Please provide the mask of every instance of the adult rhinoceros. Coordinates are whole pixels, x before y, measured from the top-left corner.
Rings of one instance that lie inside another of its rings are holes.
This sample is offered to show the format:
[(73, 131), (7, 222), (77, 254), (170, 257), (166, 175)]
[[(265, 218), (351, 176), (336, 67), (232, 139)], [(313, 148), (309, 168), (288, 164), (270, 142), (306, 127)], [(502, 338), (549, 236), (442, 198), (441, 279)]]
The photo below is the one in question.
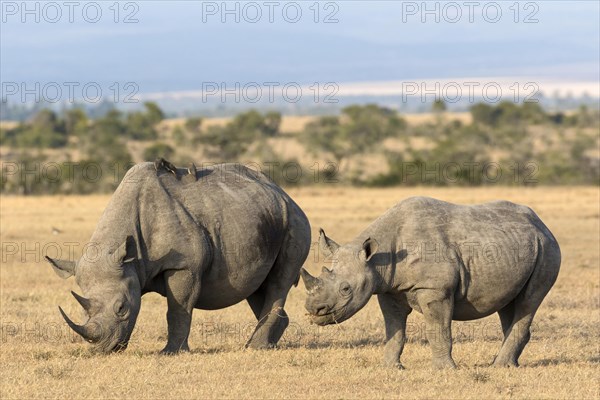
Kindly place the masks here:
[(426, 324), (426, 336), (431, 346), (434, 367), (455, 367), (451, 354), (451, 320), (475, 320), (498, 312), (504, 336), (503, 344), (494, 362), (495, 366), (517, 366), (519, 357), (530, 336), (530, 326), (537, 309), (557, 278), (561, 260), (560, 250), (557, 242), (549, 230), (530, 208), (504, 201), (471, 206), (457, 205), (425, 197), (414, 197), (401, 202), (386, 212), (349, 244), (340, 246), (320, 231), (320, 247), (333, 261), (331, 270), (324, 267), (322, 275), (316, 279), (302, 268), (301, 274), (308, 292), (306, 307), (315, 323), (322, 325), (345, 321), (365, 305), (373, 294), (377, 294), (385, 322), (387, 342), (385, 347), (384, 364), (401, 368), (400, 359), (404, 344), (407, 317), (413, 309), (423, 314)]
[(304, 213), (283, 190), (263, 175), (236, 164), (219, 164), (199, 170), (192, 164), (189, 169), (179, 169), (159, 158), (155, 163), (139, 163), (128, 172), (112, 197), (91, 239), (89, 248), (98, 250), (82, 257), (76, 262), (47, 259), (62, 278), (74, 275), (85, 297), (72, 293), (90, 318), (84, 325), (76, 325), (59, 309), (70, 327), (102, 351), (123, 350), (128, 343), (140, 309), (141, 297), (146, 292), (157, 292), (167, 297), (168, 342), (163, 352), (170, 353), (188, 350), (188, 339), (193, 309), (218, 309), (230, 306), (246, 299), (259, 322), (247, 345), (253, 348), (266, 348), (277, 343), (288, 324), (288, 318), (283, 309), (289, 289), (298, 282), (300, 269), (308, 253), (310, 245), (310, 225)]

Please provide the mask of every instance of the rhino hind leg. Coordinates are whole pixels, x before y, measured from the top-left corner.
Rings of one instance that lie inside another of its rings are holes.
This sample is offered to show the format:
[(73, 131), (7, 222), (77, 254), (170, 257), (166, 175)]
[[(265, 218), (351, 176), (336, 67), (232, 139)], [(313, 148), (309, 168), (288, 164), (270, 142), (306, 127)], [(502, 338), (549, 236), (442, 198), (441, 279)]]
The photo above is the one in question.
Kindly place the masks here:
[(294, 282), (286, 271), (288, 268), (278, 258), (276, 262), (260, 289), (251, 295), (247, 300), (258, 322), (254, 331), (246, 345), (247, 348), (261, 349), (274, 348), (286, 329), (289, 323), (289, 319), (284, 309), (284, 307), (287, 295)]
[[(258, 322), (257, 326), (254, 333), (246, 345), (246, 347), (257, 348), (274, 348), (289, 324), (289, 319), (282, 305), (277, 309), (274, 315), (266, 315), (262, 312), (272, 309), (265, 307), (266, 293), (271, 291), (267, 288), (271, 285), (269, 284), (265, 287), (261, 286), (261, 288), (248, 297), (247, 301), (253, 312)], [(258, 333), (256, 332), (263, 329), (264, 333)], [(287, 291), (284, 296), (286, 298)], [(271, 321), (268, 321), (270, 317)]]
[[(518, 367), (518, 359), (524, 348), (530, 339), (530, 327), (537, 308), (532, 310), (529, 305), (522, 305), (516, 302), (511, 323), (507, 330), (505, 331), (503, 343), (499, 352), (493, 363), (493, 366), (500, 367)], [(508, 322), (509, 312), (505, 310), (504, 312), (504, 319)]]
[(504, 340), (498, 354), (494, 360), (492, 365), (496, 367), (518, 367), (518, 359), (531, 337), (530, 328), (536, 313), (543, 300), (553, 285), (557, 277), (560, 263), (560, 256), (557, 256), (550, 251), (547, 258), (545, 253), (538, 262), (530, 279), (516, 298), (507, 306), (499, 312), (504, 336)]
[(504, 339), (501, 348), (492, 365), (496, 367), (519, 367), (518, 359), (530, 339), (530, 328), (534, 317), (547, 291), (535, 293), (528, 293), (529, 285), (527, 285), (517, 298), (507, 306), (499, 311), (500, 318), (504, 335)]
[(506, 340), (510, 332), (510, 328), (512, 325), (514, 317), (514, 301), (506, 306), (500, 310), (498, 312), (501, 324), (504, 340), (503, 338), (503, 342)]
[(265, 297), (265, 292), (262, 287), (246, 299), (255, 316), (257, 320), (259, 320), (264, 303)]
[(287, 233), (275, 262), (260, 289), (248, 298), (247, 300), (258, 321), (255, 330), (246, 344), (246, 348), (262, 349), (275, 347), (289, 324), (289, 319), (284, 307), (288, 293), (292, 286), (298, 283), (300, 270), (308, 254), (310, 246), (310, 227), (305, 219), (293, 216), (290, 221), (290, 228)]

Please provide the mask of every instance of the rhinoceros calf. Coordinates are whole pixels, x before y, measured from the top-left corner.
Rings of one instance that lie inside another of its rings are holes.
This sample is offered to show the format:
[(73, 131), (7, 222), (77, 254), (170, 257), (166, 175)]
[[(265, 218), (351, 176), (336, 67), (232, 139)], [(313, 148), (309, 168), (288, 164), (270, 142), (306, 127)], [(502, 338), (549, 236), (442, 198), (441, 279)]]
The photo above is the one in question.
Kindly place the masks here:
[(404, 200), (386, 212), (350, 243), (340, 246), (320, 231), (319, 244), (325, 255), (333, 257), (331, 270), (324, 267), (320, 278), (315, 278), (302, 268), (301, 275), (308, 292), (306, 307), (315, 323), (325, 325), (344, 321), (352, 316), (365, 305), (373, 294), (377, 294), (385, 322), (386, 338), (384, 364), (401, 368), (400, 358), (405, 341), (406, 319), (413, 309), (423, 314), (426, 324), (426, 336), (431, 346), (434, 368), (456, 367), (452, 358), (451, 321), (480, 319), (498, 311), (504, 336), (502, 346), (493, 364), (497, 366), (517, 366), (519, 356), (530, 338), (530, 326), (537, 309), (557, 278), (561, 260), (558, 243), (546, 226), (530, 208), (505, 201), (499, 201), (471, 206), (457, 205), (425, 197), (415, 197)]
[(128, 172), (112, 197), (91, 239), (88, 252), (76, 262), (47, 259), (62, 278), (74, 275), (85, 297), (72, 293), (90, 318), (84, 325), (76, 325), (60, 310), (69, 326), (103, 352), (126, 348), (138, 315), (142, 294), (155, 291), (167, 297), (168, 342), (163, 352), (170, 353), (188, 350), (188, 339), (193, 309), (218, 309), (230, 306), (246, 299), (259, 322), (247, 345), (254, 348), (270, 347), (277, 343), (288, 324), (288, 317), (283, 309), (290, 286), (298, 283), (300, 269), (308, 253), (310, 245), (310, 225), (304, 213), (284, 191), (265, 176), (237, 164), (221, 164), (198, 170), (192, 163), (189, 169), (178, 169), (163, 159), (153, 163), (138, 164)]

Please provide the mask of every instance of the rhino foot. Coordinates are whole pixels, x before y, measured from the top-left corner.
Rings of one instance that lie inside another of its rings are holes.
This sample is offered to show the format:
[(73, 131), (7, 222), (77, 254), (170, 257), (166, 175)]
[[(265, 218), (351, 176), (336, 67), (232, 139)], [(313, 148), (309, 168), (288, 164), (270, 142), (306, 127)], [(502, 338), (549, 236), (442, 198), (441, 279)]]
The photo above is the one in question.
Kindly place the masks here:
[(275, 343), (271, 343), (255, 340), (250, 340), (245, 346), (245, 348), (248, 348), (256, 350), (263, 350), (274, 349), (278, 347)]
[(163, 350), (161, 350), (160, 354), (165, 355), (174, 355), (179, 353), (188, 352), (190, 351), (189, 347), (187, 344), (178, 348), (171, 346), (167, 345)]
[(439, 369), (437, 370), (444, 369), (457, 369), (456, 365), (452, 359), (446, 358), (442, 358), (440, 359), (434, 359), (432, 365), (434, 369)]
[(510, 360), (511, 361), (504, 361), (494, 360), (494, 361), (491, 365), (492, 367), (499, 368), (515, 368), (519, 367), (519, 366), (518, 362)]
[(386, 368), (390, 368), (394, 369), (403, 370), (405, 369), (401, 363), (399, 362), (390, 362), (384, 361), (382, 365)]

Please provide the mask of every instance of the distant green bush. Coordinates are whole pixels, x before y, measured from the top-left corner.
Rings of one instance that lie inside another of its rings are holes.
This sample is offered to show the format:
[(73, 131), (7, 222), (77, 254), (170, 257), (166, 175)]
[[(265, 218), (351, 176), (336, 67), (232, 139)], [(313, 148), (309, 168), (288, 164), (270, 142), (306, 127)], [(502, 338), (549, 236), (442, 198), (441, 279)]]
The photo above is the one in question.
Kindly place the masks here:
[(158, 135), (155, 126), (164, 118), (164, 114), (156, 104), (151, 102), (144, 103), (145, 111), (139, 112), (134, 112), (127, 115), (126, 122), (126, 130), (125, 128), (126, 135), (132, 139), (139, 140), (152, 140), (156, 139)]
[[(598, 136), (580, 131), (571, 139), (564, 138), (554, 147), (552, 136), (561, 136), (562, 129), (574, 126), (599, 129), (599, 113), (593, 113), (584, 107), (567, 117), (561, 114), (548, 114), (536, 103), (525, 103), (521, 105), (505, 102), (497, 105), (477, 104), (471, 108), (473, 124), (463, 125), (457, 121), (438, 126), (426, 124), (414, 128), (412, 133), (429, 138), (433, 141), (433, 147), (419, 150), (409, 149), (401, 153), (387, 152), (388, 172), (377, 175), (362, 183), (373, 186), (416, 185), (466, 185), (473, 186), (489, 184), (525, 185), (542, 184), (598, 184), (600, 180), (600, 169), (598, 158), (588, 155), (588, 151), (598, 147)], [(543, 143), (548, 149), (536, 150), (529, 128), (534, 125), (542, 127), (548, 132)], [(496, 151), (506, 155), (499, 158), (493, 156)]]
[(270, 112), (262, 114), (254, 110), (239, 114), (233, 120), (224, 126), (210, 126), (205, 133), (198, 137), (199, 142), (207, 146), (210, 155), (221, 160), (236, 161), (249, 150), (250, 146), (254, 143), (263, 141), (268, 138), (276, 136), (279, 132), (279, 128), (281, 121), (281, 115), (276, 112)]
[(167, 159), (171, 159), (175, 153), (175, 150), (170, 146), (166, 144), (162, 143), (156, 143), (144, 149), (144, 159), (147, 161), (153, 161), (160, 157)]
[[(495, 184), (513, 185), (560, 184), (600, 184), (600, 163), (597, 151), (599, 142), (600, 110), (583, 107), (571, 112), (548, 113), (533, 101), (520, 104), (504, 102), (495, 105), (477, 104), (471, 107), (472, 123), (450, 119), (443, 102), (434, 103), (431, 110), (437, 115), (431, 121), (409, 126), (397, 112), (374, 104), (348, 106), (338, 115), (318, 117), (304, 127), (304, 131), (285, 136), (285, 140), (295, 137), (316, 158), (330, 162), (317, 168), (282, 158), (274, 149), (272, 139), (280, 136), (281, 114), (277, 112), (262, 113), (254, 110), (238, 114), (225, 125), (214, 125), (204, 128), (202, 117), (190, 118), (171, 132), (172, 143), (157, 142), (157, 126), (165, 116), (156, 104), (149, 102), (142, 110), (128, 113), (109, 108), (104, 115), (92, 118), (80, 107), (58, 113), (42, 108), (32, 118), (11, 128), (1, 127), (0, 144), (6, 147), (3, 163), (13, 162), (11, 173), (3, 173), (0, 182), (1, 192), (27, 194), (112, 192), (133, 162), (128, 146), (130, 140), (143, 140), (143, 159), (151, 161), (159, 157), (172, 159), (179, 154), (178, 149), (196, 146), (212, 161), (270, 163), (284, 171), (271, 177), (284, 186), (310, 185), (337, 182), (354, 185), (383, 186), (407, 185), (472, 186)], [(384, 172), (377, 174), (369, 173), (363, 155), (384, 156)], [(426, 146), (412, 145), (414, 137), (422, 139)], [(387, 147), (383, 144), (389, 138), (393, 144), (401, 147)], [(71, 158), (77, 159), (76, 168), (70, 165)], [(44, 167), (53, 173), (44, 175)]]
[(40, 149), (49, 148), (59, 148), (66, 145), (68, 140), (68, 135), (65, 126), (65, 122), (57, 116), (55, 112), (48, 110), (42, 110), (33, 117), (29, 122), (19, 124), (16, 128), (6, 130), (2, 136), (0, 144), (22, 148), (36, 148)]
[(366, 153), (382, 145), (382, 141), (387, 138), (400, 135), (406, 128), (406, 123), (395, 111), (372, 104), (364, 106), (350, 106), (343, 109), (341, 116), (325, 116), (307, 124), (305, 131), (302, 136), (306, 147), (314, 153), (326, 152), (331, 153), (337, 163), (347, 158), (360, 153)]

